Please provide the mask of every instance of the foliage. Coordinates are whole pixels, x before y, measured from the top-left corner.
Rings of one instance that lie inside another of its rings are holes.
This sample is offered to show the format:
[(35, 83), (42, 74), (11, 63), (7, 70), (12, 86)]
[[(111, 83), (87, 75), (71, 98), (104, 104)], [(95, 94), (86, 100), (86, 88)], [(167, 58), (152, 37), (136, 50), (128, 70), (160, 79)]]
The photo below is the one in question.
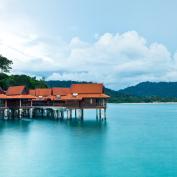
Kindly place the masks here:
[(0, 56), (0, 68), (1, 74), (3, 72), (8, 73), (10, 71), (11, 67), (11, 65), (14, 63), (12, 61), (1, 55)]
[(42, 80), (38, 80), (34, 77), (32, 77), (25, 75), (9, 75), (11, 76), (1, 73), (0, 76), (0, 87), (2, 87), (5, 91), (9, 86), (13, 86), (24, 85), (29, 89), (40, 88), (45, 88), (47, 87), (46, 83)]
[(52, 81), (46, 81), (46, 85), (47, 83), (48, 87), (52, 88), (53, 87), (68, 87), (69, 88), (72, 84), (85, 83), (92, 83), (90, 82), (81, 81), (83, 82), (75, 81), (68, 80), (70, 81), (64, 81), (54, 80)]
[(144, 97), (161, 97), (172, 98), (177, 97), (177, 82), (144, 82), (137, 84), (137, 85), (126, 88), (119, 91), (120, 93), (124, 93), (124, 94), (137, 96)]

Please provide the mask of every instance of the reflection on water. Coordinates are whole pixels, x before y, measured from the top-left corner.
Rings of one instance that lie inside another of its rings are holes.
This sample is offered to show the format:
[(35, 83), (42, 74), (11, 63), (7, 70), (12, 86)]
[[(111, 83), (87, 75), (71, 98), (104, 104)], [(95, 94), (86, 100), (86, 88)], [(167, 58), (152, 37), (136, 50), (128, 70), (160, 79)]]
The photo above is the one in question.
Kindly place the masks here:
[(14, 129), (18, 130), (18, 129), (26, 131), (28, 131), (28, 129), (31, 123), (35, 121), (43, 124), (44, 123), (48, 123), (56, 125), (58, 124), (71, 128), (81, 128), (85, 129), (90, 128), (94, 130), (95, 129), (106, 128), (107, 123), (106, 121), (98, 120), (85, 120), (73, 119), (69, 120), (63, 119), (59, 120), (41, 119), (40, 118), (35, 120), (34, 119), (30, 119), (14, 120), (0, 120), (0, 131), (7, 128), (10, 129)]
[[(0, 174), (4, 177), (34, 177), (32, 176), (40, 177), (71, 176), (85, 176), (90, 173), (91, 163), (95, 163), (92, 159), (97, 158), (96, 162), (100, 164), (104, 163), (104, 159), (106, 136), (107, 125), (106, 121), (99, 121), (91, 119), (85, 120), (71, 119), (73, 120), (47, 120), (41, 119), (33, 120), (25, 119), (23, 120), (16, 120), (0, 121), (0, 155), (1, 159), (5, 159), (5, 162), (0, 161)], [(86, 166), (90, 166), (90, 168), (86, 168)], [(101, 169), (100, 165), (98, 173)], [(81, 168), (86, 170), (78, 170)]]
[(92, 131), (105, 130), (107, 126), (107, 122), (106, 121), (96, 120), (83, 120), (74, 119), (70, 120), (64, 120), (58, 121), (58, 123), (65, 126), (66, 127), (76, 129), (80, 129), (86, 131)]
[(0, 135), (4, 130), (17, 131), (28, 132), (29, 130), (29, 128), (31, 120), (26, 120), (28, 121), (24, 120), (0, 120)]
[(162, 105), (118, 104), (110, 104), (108, 110), (107, 121), (97, 121), (95, 117), (95, 113), (86, 112), (86, 116), (84, 121), (76, 119), (68, 120), (45, 120), (41, 119), (33, 120), (28, 119), (20, 120), (16, 120), (0, 121), (0, 177), (89, 177), (158, 177), (177, 177), (177, 157), (177, 140), (176, 136), (177, 132), (177, 109), (176, 105)]
[(94, 135), (99, 134), (103, 136), (106, 132), (107, 128), (107, 123), (106, 121), (96, 120), (85, 120), (73, 119), (69, 120), (65, 119), (58, 120), (42, 119), (39, 118), (34, 120), (30, 119), (14, 120), (1, 120), (0, 123), (0, 136), (6, 135), (6, 133), (11, 134), (9, 133), (13, 134), (22, 133), (23, 137), (26, 133), (26, 135), (30, 134), (29, 135), (33, 134), (37, 132), (45, 133), (47, 132), (51, 133), (51, 131), (58, 132), (62, 132), (63, 136), (68, 134), (69, 132), (78, 133), (83, 136), (86, 134), (90, 134)]

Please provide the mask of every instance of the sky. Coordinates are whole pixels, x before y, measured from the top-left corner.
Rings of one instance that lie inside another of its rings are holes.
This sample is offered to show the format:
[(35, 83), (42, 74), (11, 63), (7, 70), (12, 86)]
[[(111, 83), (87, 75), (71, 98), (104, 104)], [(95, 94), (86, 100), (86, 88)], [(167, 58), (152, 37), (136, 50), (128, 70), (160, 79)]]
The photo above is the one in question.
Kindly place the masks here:
[(116, 90), (145, 81), (177, 81), (177, 48), (176, 44), (177, 34), (177, 13), (176, 9), (177, 5), (177, 0), (108, 0), (37, 0), (0, 0), (0, 54), (14, 61), (12, 74), (20, 74), (24, 73), (32, 76), (43, 77), (47, 80), (70, 80), (99, 82), (103, 83), (108, 87)]

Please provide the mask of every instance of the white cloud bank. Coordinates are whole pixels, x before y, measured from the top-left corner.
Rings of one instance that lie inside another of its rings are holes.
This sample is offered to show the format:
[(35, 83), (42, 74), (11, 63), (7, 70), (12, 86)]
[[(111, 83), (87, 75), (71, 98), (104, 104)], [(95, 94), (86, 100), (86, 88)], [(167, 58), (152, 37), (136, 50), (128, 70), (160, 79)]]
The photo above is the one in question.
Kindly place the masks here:
[[(64, 41), (59, 38), (44, 37), (41, 33), (41, 31), (37, 31), (34, 27), (34, 23), (29, 20), (19, 18), (15, 20), (4, 13), (0, 14), (0, 54), (12, 59), (14, 63), (13, 68), (13, 73), (27, 73), (32, 74), (37, 73), (43, 75), (43, 73), (50, 73), (47, 79), (60, 80), (75, 80), (101, 82), (112, 88), (117, 89), (132, 85), (144, 81), (177, 81), (177, 53), (173, 56), (164, 45), (157, 43), (148, 44), (145, 38), (144, 38), (135, 31), (131, 31), (120, 34), (116, 34), (106, 33), (96, 38), (94, 42), (90, 42), (82, 41), (79, 37), (75, 37), (68, 42)], [(1, 10), (3, 6), (0, 6)]]

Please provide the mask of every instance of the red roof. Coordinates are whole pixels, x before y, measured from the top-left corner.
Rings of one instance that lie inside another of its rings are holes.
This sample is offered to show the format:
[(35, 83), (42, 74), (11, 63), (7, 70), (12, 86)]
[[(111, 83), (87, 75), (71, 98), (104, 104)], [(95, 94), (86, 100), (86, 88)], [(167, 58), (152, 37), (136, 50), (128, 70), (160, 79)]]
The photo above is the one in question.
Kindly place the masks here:
[(35, 96), (42, 96), (46, 97), (47, 96), (51, 96), (52, 92), (52, 89), (44, 88), (40, 89), (36, 89), (35, 92)]
[(7, 94), (0, 94), (0, 99), (26, 99), (45, 100), (49, 100), (47, 99), (54, 100), (81, 100), (85, 98), (109, 98), (109, 96), (103, 93), (103, 84), (74, 84), (70, 87), (72, 88), (47, 88), (33, 89), (29, 90), (29, 95), (25, 94), (25, 86), (19, 86), (9, 87), (9, 88), (6, 93)]
[(29, 95), (31, 95), (35, 96), (36, 94), (36, 93), (35, 89), (30, 89), (29, 91)]
[(70, 93), (71, 92), (70, 88), (52, 88), (52, 94), (56, 96), (57, 95), (62, 95), (60, 96), (65, 95), (66, 95)]
[(24, 93), (25, 91), (25, 86), (13, 86), (9, 87), (6, 93), (6, 95), (19, 95)]
[(8, 97), (4, 94), (0, 94), (0, 99), (6, 99)]
[(103, 84), (72, 84), (71, 88), (71, 92), (74, 93), (79, 93), (77, 94), (83, 93), (87, 94), (88, 93), (101, 93), (99, 94), (103, 93)]

